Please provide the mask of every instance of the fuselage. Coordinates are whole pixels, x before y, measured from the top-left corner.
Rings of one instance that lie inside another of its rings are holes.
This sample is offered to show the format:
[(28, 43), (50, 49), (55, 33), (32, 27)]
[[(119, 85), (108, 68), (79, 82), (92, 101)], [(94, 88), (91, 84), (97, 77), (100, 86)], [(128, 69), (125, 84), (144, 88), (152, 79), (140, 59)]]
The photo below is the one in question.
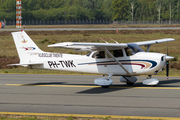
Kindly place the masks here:
[[(41, 65), (35, 65), (31, 67), (35, 68), (55, 70), (69, 71), (80, 72), (91, 73), (104, 74), (123, 75), (127, 75), (126, 71), (123, 70), (121, 66), (119, 66), (117, 62), (106, 54), (105, 58), (96, 58), (92, 56), (96, 53), (94, 52), (90, 53), (92, 54), (86, 55), (74, 55), (70, 54), (52, 53), (43, 53), (31, 54), (37, 58), (35, 62), (42, 62), (45, 64)], [(124, 68), (128, 70), (130, 76), (133, 75), (152, 75), (156, 73), (161, 71), (164, 68), (165, 64), (165, 54), (157, 53), (141, 52), (139, 52), (135, 54), (128, 57), (125, 53), (124, 56), (118, 57), (115, 58), (122, 64)]]

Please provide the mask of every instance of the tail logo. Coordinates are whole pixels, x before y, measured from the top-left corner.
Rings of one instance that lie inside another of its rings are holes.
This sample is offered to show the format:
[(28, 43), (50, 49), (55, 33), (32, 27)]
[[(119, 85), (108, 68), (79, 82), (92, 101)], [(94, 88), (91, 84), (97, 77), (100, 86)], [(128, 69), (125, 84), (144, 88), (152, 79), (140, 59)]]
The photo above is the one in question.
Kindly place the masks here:
[(31, 47), (22, 47), (26, 50), (24, 51), (31, 50), (35, 50), (37, 48)]
[(28, 41), (26, 40), (24, 38), (23, 41), (20, 42), (25, 43)]
[(23, 35), (21, 35), (21, 38), (24, 39), (20, 42), (25, 43), (28, 41), (26, 40), (25, 40)]

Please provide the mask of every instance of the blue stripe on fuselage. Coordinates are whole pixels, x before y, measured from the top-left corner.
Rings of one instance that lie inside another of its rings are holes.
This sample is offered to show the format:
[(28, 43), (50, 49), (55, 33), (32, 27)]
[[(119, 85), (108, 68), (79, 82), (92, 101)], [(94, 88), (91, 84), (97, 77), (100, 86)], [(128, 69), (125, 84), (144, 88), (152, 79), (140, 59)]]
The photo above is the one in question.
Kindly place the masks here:
[[(157, 62), (150, 60), (119, 60), (119, 62), (125, 62), (138, 61), (147, 62), (149, 62), (153, 65), (149, 68), (152, 68), (156, 66), (157, 64)], [(107, 63), (107, 64), (111, 62), (116, 62), (114, 61), (104, 61), (100, 62), (95, 62), (83, 63), (77, 64), (80, 65), (93, 64), (98, 64)]]

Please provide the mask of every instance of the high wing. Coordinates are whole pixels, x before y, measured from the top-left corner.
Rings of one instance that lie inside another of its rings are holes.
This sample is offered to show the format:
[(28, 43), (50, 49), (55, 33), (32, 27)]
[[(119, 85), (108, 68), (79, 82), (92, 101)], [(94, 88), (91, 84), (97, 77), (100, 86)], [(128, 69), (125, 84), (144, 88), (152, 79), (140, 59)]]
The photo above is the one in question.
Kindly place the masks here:
[(64, 43), (59, 43), (51, 45), (48, 45), (48, 47), (59, 47), (64, 48), (75, 49), (77, 51), (90, 51), (101, 50), (105, 50), (106, 47), (108, 50), (113, 50), (121, 48), (123, 48), (127, 47), (127, 44), (123, 43), (119, 44), (113, 43), (88, 43), (72, 42), (62, 42)]
[(154, 40), (147, 41), (137, 42), (133, 42), (136, 44), (140, 46), (143, 45), (152, 45), (153, 44), (167, 42), (174, 41), (176, 39), (170, 38), (166, 38), (162, 39)]
[[(86, 43), (80, 42), (82, 43), (78, 42), (62, 42), (64, 43), (59, 43), (51, 45), (48, 45), (48, 47), (59, 47), (64, 48), (75, 49), (75, 51), (88, 51), (103, 50), (106, 48), (109, 50), (113, 50), (127, 47), (128, 45), (125, 43), (119, 43), (121, 44), (113, 43)], [(134, 43), (140, 46), (143, 45), (150, 47), (153, 44), (159, 43), (166, 42), (174, 41), (176, 39), (170, 38), (163, 38), (165, 39), (151, 40), (149, 41), (135, 42)]]
[(148, 52), (152, 44), (160, 43), (173, 41), (176, 39), (170, 38), (165, 38), (163, 39), (153, 40), (147, 41), (137, 42), (133, 42), (136, 44), (140, 46), (144, 45), (144, 46), (148, 47), (147, 48), (146, 52)]

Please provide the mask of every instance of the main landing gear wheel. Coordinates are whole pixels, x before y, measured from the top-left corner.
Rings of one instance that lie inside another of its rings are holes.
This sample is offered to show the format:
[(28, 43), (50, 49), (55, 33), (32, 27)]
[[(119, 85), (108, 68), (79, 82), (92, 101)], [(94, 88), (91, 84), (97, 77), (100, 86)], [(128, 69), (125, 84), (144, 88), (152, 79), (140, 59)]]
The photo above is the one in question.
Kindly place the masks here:
[(100, 86), (103, 88), (109, 88), (109, 86)]
[(126, 84), (131, 86), (134, 85), (134, 82), (126, 82)]
[(142, 83), (145, 85), (150, 85), (148, 86), (155, 87), (159, 82), (159, 80), (155, 78), (152, 78), (150, 74), (147, 78), (148, 79), (144, 79)]

